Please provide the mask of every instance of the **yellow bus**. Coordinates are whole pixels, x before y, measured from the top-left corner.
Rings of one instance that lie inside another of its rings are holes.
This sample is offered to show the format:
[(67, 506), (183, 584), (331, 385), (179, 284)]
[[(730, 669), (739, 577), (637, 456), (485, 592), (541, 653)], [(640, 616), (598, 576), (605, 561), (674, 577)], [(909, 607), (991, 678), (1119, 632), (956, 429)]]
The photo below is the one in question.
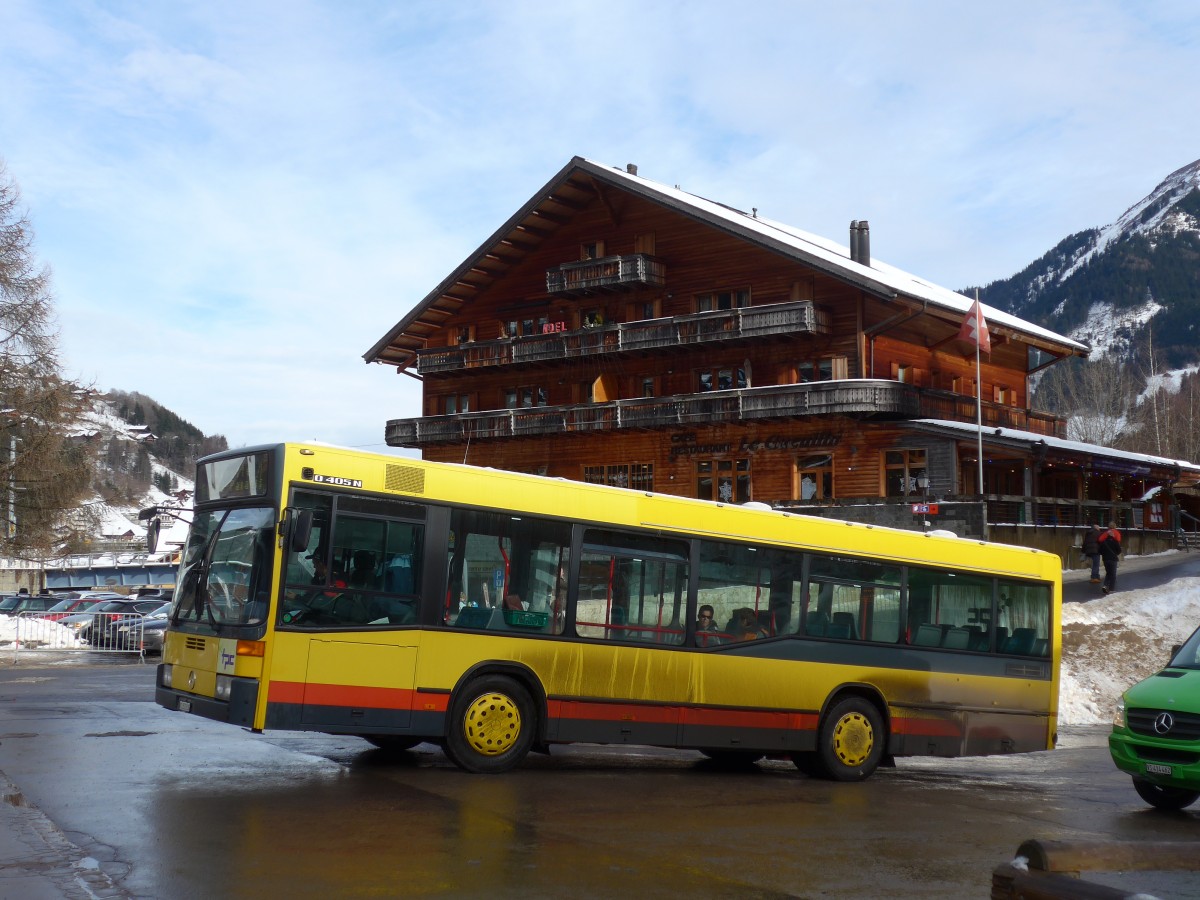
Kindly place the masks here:
[(216, 454), (198, 462), (194, 511), (157, 678), (156, 701), (164, 707), (253, 729), (306, 730), (361, 737), (380, 747), (402, 748), (437, 742), (455, 764), (471, 772), (503, 772), (556, 743), (635, 744), (694, 749), (723, 762), (789, 757), (805, 773), (846, 781), (863, 779), (898, 756), (995, 754), (1050, 749), (1056, 744), (1062, 563), (1050, 553), (932, 533), (919, 533), (488, 469), (418, 461), (315, 444), (278, 444)]

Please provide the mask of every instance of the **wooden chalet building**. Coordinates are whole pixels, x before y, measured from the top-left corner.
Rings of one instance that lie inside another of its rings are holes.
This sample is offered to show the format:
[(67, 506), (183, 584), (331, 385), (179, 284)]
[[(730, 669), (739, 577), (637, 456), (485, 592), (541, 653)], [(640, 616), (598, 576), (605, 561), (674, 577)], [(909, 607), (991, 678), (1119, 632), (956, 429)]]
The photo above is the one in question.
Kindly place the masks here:
[(1200, 481), (1200, 466), (1065, 441), (1065, 421), (1030, 407), (1030, 377), (1058, 360), (1089, 352), (1085, 345), (984, 306), (992, 351), (982, 357), (983, 483), (979, 484), (975, 351), (958, 336), (972, 300), (872, 259), (867, 222), (851, 222), (850, 248), (640, 177), (633, 166), (618, 170), (578, 157), (572, 160), (363, 356), (420, 379), (424, 390), (420, 415), (388, 420), (385, 439), (390, 446), (418, 449), (425, 457), (734, 503), (749, 501), (910, 528), (933, 528), (1067, 551), (1086, 522), (1116, 518), (1156, 546), (1175, 528), (1172, 490)]

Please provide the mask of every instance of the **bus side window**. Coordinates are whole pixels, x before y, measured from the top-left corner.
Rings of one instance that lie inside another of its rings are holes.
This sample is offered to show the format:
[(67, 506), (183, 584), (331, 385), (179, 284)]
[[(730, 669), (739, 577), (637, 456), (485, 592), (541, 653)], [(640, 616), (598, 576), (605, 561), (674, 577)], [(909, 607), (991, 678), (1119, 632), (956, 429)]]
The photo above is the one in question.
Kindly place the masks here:
[(674, 645), (682, 644), (685, 636), (688, 570), (686, 543), (644, 535), (595, 530), (587, 532), (580, 562), (575, 617), (576, 632), (580, 637)]
[[(569, 569), (570, 525), (526, 516), (520, 517), (456, 509), (452, 514), (447, 595), (442, 618), (443, 624), (511, 631), (516, 634), (563, 634), (567, 573)], [(520, 598), (521, 609), (516, 608), (516, 602), (506, 598)]]

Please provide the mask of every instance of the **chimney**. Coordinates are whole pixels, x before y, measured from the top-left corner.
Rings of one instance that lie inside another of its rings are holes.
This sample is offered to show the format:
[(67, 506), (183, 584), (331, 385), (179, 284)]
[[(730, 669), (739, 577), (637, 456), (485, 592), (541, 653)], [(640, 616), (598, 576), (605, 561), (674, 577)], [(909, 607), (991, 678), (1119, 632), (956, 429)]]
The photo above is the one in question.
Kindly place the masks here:
[(626, 170), (628, 174), (636, 176), (638, 171), (637, 165), (632, 163), (627, 163)]
[(850, 260), (865, 266), (870, 266), (870, 252), (869, 223), (865, 220), (853, 220), (850, 225)]

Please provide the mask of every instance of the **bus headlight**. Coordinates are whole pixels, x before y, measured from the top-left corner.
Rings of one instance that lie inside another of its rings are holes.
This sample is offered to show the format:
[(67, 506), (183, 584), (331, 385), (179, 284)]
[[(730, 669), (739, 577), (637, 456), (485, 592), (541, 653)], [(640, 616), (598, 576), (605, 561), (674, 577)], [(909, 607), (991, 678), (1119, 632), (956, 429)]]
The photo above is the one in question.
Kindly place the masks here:
[(219, 675), (216, 677), (215, 696), (218, 700), (228, 701), (231, 695), (232, 677), (225, 675)]
[(1125, 726), (1125, 703), (1123, 697), (1117, 701), (1115, 712), (1112, 723), (1114, 727), (1120, 728)]
[(172, 682), (173, 665), (163, 665), (162, 670), (162, 686), (169, 688), (173, 687)]

